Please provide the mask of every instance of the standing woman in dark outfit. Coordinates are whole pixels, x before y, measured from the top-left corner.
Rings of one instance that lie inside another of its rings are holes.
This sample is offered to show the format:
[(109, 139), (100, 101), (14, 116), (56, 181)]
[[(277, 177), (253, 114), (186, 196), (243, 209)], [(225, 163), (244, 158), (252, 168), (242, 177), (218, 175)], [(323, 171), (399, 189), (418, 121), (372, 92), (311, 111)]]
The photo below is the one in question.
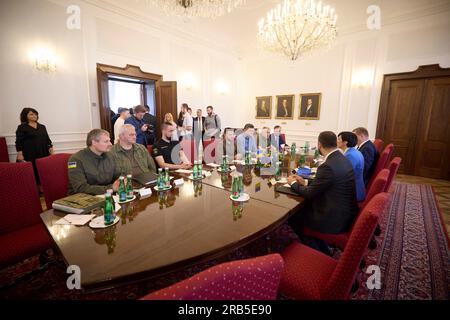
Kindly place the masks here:
[(29, 161), (32, 162), (36, 180), (39, 185), (40, 182), (38, 173), (36, 167), (35, 160), (41, 158), (48, 156), (53, 153), (53, 149), (52, 142), (47, 132), (46, 127), (38, 122), (38, 112), (32, 108), (24, 108), (20, 115), (20, 119), (21, 123), (16, 130), (16, 140), (17, 162)]

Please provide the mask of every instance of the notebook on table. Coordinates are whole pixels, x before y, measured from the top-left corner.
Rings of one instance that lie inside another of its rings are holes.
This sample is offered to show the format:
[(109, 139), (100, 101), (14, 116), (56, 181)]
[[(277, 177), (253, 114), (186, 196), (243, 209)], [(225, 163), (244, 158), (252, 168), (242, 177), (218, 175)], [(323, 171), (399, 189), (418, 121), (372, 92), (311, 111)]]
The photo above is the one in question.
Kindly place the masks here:
[(275, 191), (277, 191), (277, 192), (291, 195), (296, 196), (300, 196), (290, 188), (285, 185), (276, 185), (275, 187)]
[(155, 184), (157, 181), (158, 176), (156, 173), (150, 172), (146, 172), (137, 175), (133, 175), (133, 177), (132, 179), (137, 182), (143, 186), (147, 186), (153, 184)]

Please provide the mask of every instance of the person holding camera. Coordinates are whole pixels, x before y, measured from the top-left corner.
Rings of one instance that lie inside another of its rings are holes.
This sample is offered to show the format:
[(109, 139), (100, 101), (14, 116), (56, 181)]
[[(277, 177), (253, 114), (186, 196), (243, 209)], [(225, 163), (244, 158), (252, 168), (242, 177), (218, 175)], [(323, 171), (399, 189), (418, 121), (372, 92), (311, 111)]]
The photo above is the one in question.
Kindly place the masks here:
[(130, 124), (134, 126), (136, 131), (137, 136), (136, 139), (136, 143), (141, 144), (145, 146), (147, 146), (148, 142), (147, 141), (146, 133), (149, 129), (149, 125), (145, 123), (144, 118), (143, 120), (145, 113), (146, 115), (146, 109), (143, 105), (139, 105), (135, 107), (134, 108), (133, 116), (132, 116), (125, 120), (125, 124)]

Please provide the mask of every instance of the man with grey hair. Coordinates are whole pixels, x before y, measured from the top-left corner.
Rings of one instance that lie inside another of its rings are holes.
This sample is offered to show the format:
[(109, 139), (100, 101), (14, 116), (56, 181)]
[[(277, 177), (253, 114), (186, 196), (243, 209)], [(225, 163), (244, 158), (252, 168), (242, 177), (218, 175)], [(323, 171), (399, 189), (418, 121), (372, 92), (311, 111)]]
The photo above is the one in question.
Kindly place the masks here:
[(120, 172), (112, 156), (109, 152), (112, 146), (110, 138), (109, 132), (101, 129), (94, 129), (89, 132), (87, 136), (86, 143), (87, 147), (71, 156), (68, 161), (68, 171), (69, 183), (68, 194), (85, 193), (95, 195), (103, 194), (109, 189), (118, 190), (119, 184), (118, 177), (120, 176)]
[(111, 152), (119, 169), (122, 175), (132, 174), (133, 176), (148, 172), (152, 172), (156, 173), (156, 164), (146, 148), (142, 145), (136, 143), (136, 132), (134, 126), (129, 124), (124, 124), (119, 131), (119, 142), (113, 146)]

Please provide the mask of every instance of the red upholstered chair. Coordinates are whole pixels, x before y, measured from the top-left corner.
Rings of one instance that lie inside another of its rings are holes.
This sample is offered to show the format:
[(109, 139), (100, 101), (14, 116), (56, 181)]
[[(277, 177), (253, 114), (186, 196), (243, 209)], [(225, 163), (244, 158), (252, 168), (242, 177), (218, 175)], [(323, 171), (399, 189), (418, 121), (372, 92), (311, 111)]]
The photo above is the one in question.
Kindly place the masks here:
[(383, 151), (380, 155), (375, 169), (372, 177), (368, 185), (367, 186), (367, 190), (369, 190), (371, 186), (378, 174), (381, 170), (385, 169), (392, 154), (394, 148), (394, 144), (389, 144)]
[(376, 175), (375, 179), (370, 187), (367, 191), (366, 198), (365, 200), (359, 203), (359, 205), (361, 209), (365, 207), (370, 200), (376, 195), (382, 192), (385, 192), (386, 186), (388, 182), (390, 171), (387, 169), (383, 169)]
[(286, 135), (283, 133), (281, 133), (280, 136), (283, 140), (284, 141), (285, 141), (286, 146), (287, 144)]
[(43, 158), (37, 159), (36, 163), (46, 203), (47, 209), (51, 209), (53, 201), (66, 197), (68, 188), (68, 161), (71, 155), (71, 154), (64, 153), (62, 154), (56, 154)]
[(380, 152), (380, 155), (383, 149), (384, 143), (384, 141), (380, 139), (379, 139), (375, 139), (374, 142), (373, 142), (379, 154)]
[(148, 151), (151, 156), (153, 156), (153, 146), (152, 145), (148, 145), (147, 148)]
[[(341, 249), (345, 248), (349, 238), (351, 236), (352, 230), (348, 232), (340, 234), (328, 234), (317, 232), (307, 228), (303, 228), (303, 234), (307, 236), (322, 240), (331, 245), (333, 245)], [(385, 188), (388, 180), (389, 172), (387, 169), (383, 169), (378, 175), (375, 180), (371, 188), (368, 192), (365, 201), (358, 204), (362, 210), (370, 201), (373, 197), (380, 193), (385, 192)]]
[(8, 153), (6, 140), (4, 137), (0, 137), (0, 162), (9, 162), (9, 158)]
[(52, 241), (47, 232), (39, 216), (42, 210), (33, 170), (32, 164), (28, 162), (26, 163), (0, 163), (0, 192), (2, 199), (0, 203), (0, 269), (21, 261), (34, 255), (40, 253), (53, 246)]
[(197, 151), (195, 147), (195, 140), (193, 139), (183, 139), (180, 143), (183, 150), (186, 155), (187, 159), (192, 163), (197, 159)]
[(397, 173), (402, 160), (400, 157), (395, 157), (390, 163), (388, 168), (389, 170), (389, 175), (386, 186), (384, 192), (389, 192), (390, 189), (394, 179)]
[(168, 287), (145, 296), (142, 300), (272, 300), (276, 299), (282, 271), (284, 265), (282, 257), (278, 254), (273, 254), (265, 256), (249, 259), (224, 263), (205, 270), (192, 277)]
[(338, 261), (322, 253), (311, 248), (296, 242), (289, 246), (282, 254), (285, 264), (280, 285), (280, 292), (288, 297), (300, 300), (337, 300), (348, 299), (349, 294), (361, 262), (364, 256), (366, 249), (376, 227), (380, 213), (385, 209), (389, 199), (389, 195), (386, 192), (375, 196), (362, 212), (354, 228), (346, 247)]

